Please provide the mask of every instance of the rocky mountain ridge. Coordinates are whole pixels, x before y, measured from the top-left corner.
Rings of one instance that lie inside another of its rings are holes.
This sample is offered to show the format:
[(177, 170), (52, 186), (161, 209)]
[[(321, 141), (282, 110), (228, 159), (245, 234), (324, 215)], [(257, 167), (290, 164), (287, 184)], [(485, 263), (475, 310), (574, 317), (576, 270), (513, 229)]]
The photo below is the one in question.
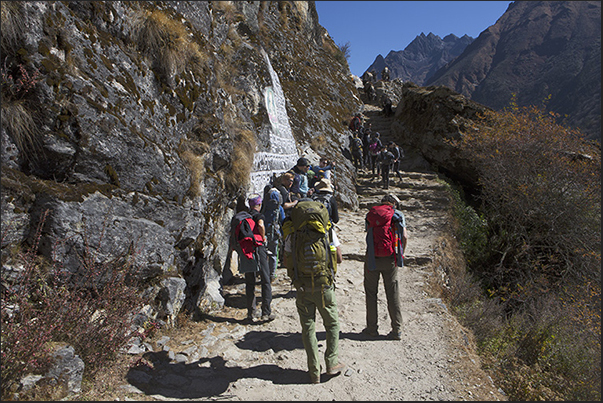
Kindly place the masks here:
[(430, 32), (428, 35), (421, 33), (402, 51), (390, 51), (384, 59), (382, 55), (378, 55), (375, 60), (367, 69), (367, 71), (375, 71), (379, 80), (381, 77), (381, 72), (386, 65), (390, 71), (390, 79), (400, 78), (404, 81), (409, 81), (419, 85), (424, 85), (427, 80), (433, 76), (439, 69), (459, 56), (464, 50), (474, 39), (467, 35), (465, 35), (460, 38), (453, 34), (450, 34), (442, 38)]
[(426, 80), (425, 85), (444, 85), (473, 100), (496, 110), (509, 106), (512, 101), (521, 106), (546, 104), (547, 110), (560, 114), (559, 122), (574, 127), (579, 127), (588, 138), (600, 140), (601, 118), (601, 1), (514, 1), (496, 23), (484, 31), (465, 50), (460, 56)]

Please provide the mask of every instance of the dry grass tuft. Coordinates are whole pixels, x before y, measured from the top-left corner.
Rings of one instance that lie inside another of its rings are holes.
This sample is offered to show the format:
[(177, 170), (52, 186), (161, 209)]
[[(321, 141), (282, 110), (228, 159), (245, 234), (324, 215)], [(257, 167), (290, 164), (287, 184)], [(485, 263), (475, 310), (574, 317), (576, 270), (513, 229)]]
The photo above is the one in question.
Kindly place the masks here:
[(185, 162), (191, 173), (191, 182), (188, 193), (192, 197), (197, 197), (201, 195), (201, 181), (203, 180), (205, 171), (205, 159), (202, 155), (208, 151), (210, 147), (206, 144), (198, 142), (186, 142), (181, 147), (182, 150), (180, 154), (182, 158)]
[(0, 12), (1, 34), (0, 38), (2, 53), (11, 53), (11, 50), (16, 50), (17, 46), (21, 42), (20, 38), (22, 35), (24, 23), (23, 12), (21, 6), (21, 2), (3, 1), (0, 4)]
[(256, 141), (254, 133), (246, 129), (239, 130), (235, 136), (231, 168), (227, 173), (225, 177), (225, 187), (229, 190), (235, 190), (240, 188), (244, 188), (248, 185), (251, 171), (253, 165), (255, 150), (256, 152)]
[(175, 20), (162, 11), (157, 10), (153, 11), (142, 11), (133, 18), (133, 39), (139, 50), (154, 60), (154, 66), (163, 81), (168, 82), (177, 74), (184, 72), (186, 68), (192, 66), (199, 71), (202, 64), (206, 62), (207, 56), (200, 49), (198, 44), (192, 40), (192, 36), (181, 22)]
[(2, 125), (7, 128), (9, 134), (19, 149), (26, 158), (29, 158), (30, 154), (34, 154), (40, 150), (38, 131), (32, 112), (29, 110), (24, 101), (15, 101), (11, 102), (2, 102), (1, 113)]

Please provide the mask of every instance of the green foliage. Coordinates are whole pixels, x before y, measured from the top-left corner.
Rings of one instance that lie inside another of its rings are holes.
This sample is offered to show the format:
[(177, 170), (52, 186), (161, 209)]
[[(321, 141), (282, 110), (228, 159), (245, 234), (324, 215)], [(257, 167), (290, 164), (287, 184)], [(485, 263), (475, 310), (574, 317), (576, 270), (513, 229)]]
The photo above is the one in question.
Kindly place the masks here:
[(462, 190), (459, 190), (448, 185), (450, 194), (452, 195), (453, 203), (453, 215), (459, 223), (458, 232), (459, 241), (466, 260), (469, 265), (476, 265), (487, 259), (487, 224), (484, 218), (479, 215), (473, 208), (465, 203), (461, 194)]

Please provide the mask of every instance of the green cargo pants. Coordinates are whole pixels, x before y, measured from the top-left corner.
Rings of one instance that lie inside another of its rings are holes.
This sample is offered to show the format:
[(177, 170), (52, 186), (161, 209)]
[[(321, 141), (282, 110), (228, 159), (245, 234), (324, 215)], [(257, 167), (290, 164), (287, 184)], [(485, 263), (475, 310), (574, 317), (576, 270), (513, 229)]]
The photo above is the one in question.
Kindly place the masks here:
[(339, 330), (338, 311), (336, 302), (334, 286), (324, 288), (317, 286), (314, 290), (298, 289), (296, 293), (296, 305), (299, 316), (302, 329), (302, 338), (307, 357), (308, 372), (311, 377), (319, 377), (321, 372), (320, 367), (320, 361), (318, 349), (318, 343), (316, 335), (316, 309), (320, 313), (326, 332), (326, 348), (324, 356), (327, 369), (338, 365), (338, 352)]

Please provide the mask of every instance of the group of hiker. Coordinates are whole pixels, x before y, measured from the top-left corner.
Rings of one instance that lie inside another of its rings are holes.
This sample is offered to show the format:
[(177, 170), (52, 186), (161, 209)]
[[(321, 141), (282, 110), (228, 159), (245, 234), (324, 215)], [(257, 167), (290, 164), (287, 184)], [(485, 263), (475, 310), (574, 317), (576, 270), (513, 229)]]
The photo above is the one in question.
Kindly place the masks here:
[[(266, 186), (262, 195), (253, 194), (247, 198), (248, 208), (236, 213), (231, 222), (230, 250), (236, 251), (239, 258), (238, 270), (245, 275), (247, 308), (247, 321), (253, 323), (259, 317), (262, 322), (273, 321), (277, 316), (271, 311), (272, 289), (271, 284), (275, 277), (277, 266), (284, 265), (296, 291), (296, 305), (302, 331), (302, 338), (307, 357), (308, 374), (311, 383), (320, 383), (321, 369), (316, 330), (316, 311), (320, 313), (326, 332), (326, 347), (324, 355), (327, 375), (334, 376), (345, 370), (346, 365), (338, 359), (339, 321), (335, 290), (335, 278), (337, 267), (343, 260), (340, 244), (334, 226), (340, 220), (335, 195), (336, 187), (333, 183), (335, 165), (326, 158), (321, 158), (317, 166), (313, 166), (302, 156), (290, 170), (272, 179)], [(386, 194), (379, 205), (370, 209), (365, 220), (367, 250), (364, 268), (364, 286), (366, 297), (366, 327), (362, 332), (366, 337), (378, 337), (377, 295), (379, 279), (383, 278), (391, 324), (391, 330), (387, 337), (393, 340), (401, 340), (402, 319), (397, 276), (399, 267), (403, 266), (403, 255), (407, 240), (405, 220), (400, 208), (400, 201), (394, 194)], [(261, 315), (257, 309), (255, 287), (258, 276), (261, 284)]]
[(349, 136), (349, 150), (352, 158), (352, 162), (356, 170), (371, 170), (373, 177), (381, 175), (383, 189), (389, 189), (390, 179), (390, 174), (396, 174), (400, 182), (402, 181), (400, 170), (400, 163), (404, 156), (404, 150), (393, 141), (389, 141), (386, 146), (382, 143), (380, 133), (378, 132), (372, 132), (371, 123), (363, 124), (362, 116), (359, 112), (350, 120), (349, 129), (351, 133)]

